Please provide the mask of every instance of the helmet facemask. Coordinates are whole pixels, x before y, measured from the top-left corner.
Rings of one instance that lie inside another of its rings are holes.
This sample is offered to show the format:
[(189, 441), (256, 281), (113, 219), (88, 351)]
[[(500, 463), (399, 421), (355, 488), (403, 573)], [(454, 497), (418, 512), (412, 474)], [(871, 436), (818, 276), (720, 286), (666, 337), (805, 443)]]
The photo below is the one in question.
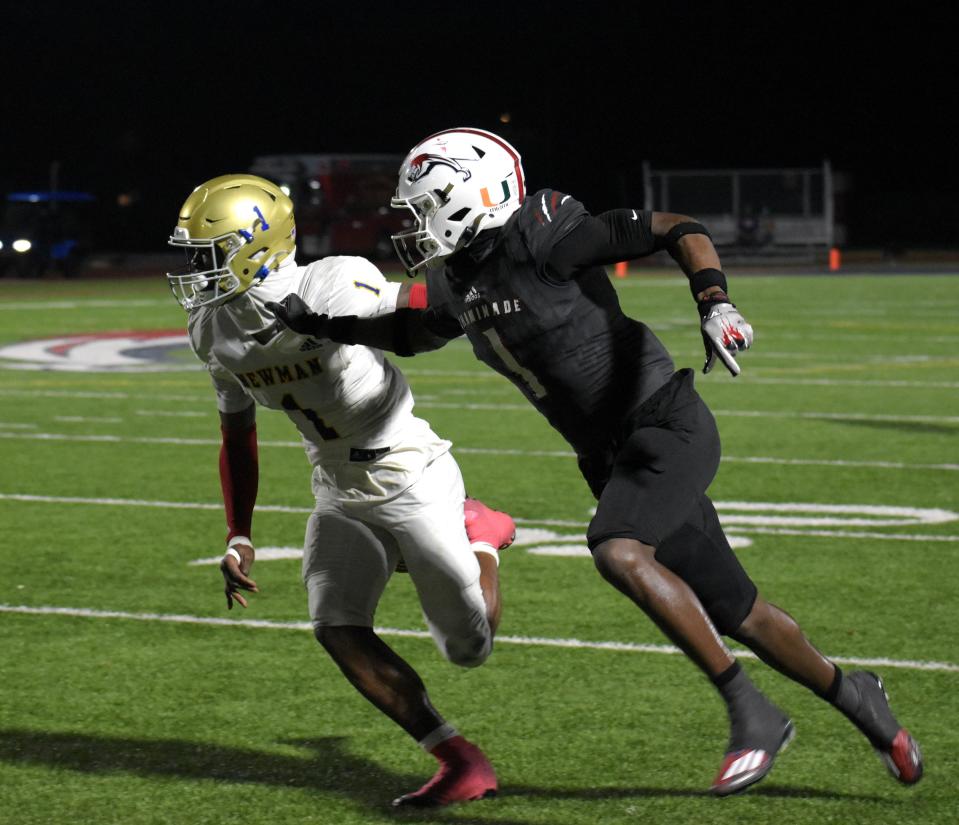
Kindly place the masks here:
[(441, 190), (427, 191), (410, 198), (393, 197), (390, 204), (394, 208), (406, 208), (413, 214), (414, 228), (391, 236), (396, 252), (407, 271), (411, 275), (424, 266), (428, 268), (431, 262), (451, 254), (464, 245), (461, 237), (455, 244), (451, 244), (433, 232), (432, 227), (437, 214), (441, 208), (449, 202), (448, 191), (453, 187), (447, 186), (447, 193)]
[(198, 307), (227, 300), (240, 288), (241, 282), (230, 269), (230, 263), (244, 243), (237, 233), (230, 233), (210, 239), (192, 239), (182, 236), (186, 231), (178, 227), (168, 243), (185, 249), (188, 264), (166, 274), (171, 288), (178, 302), (188, 311)]

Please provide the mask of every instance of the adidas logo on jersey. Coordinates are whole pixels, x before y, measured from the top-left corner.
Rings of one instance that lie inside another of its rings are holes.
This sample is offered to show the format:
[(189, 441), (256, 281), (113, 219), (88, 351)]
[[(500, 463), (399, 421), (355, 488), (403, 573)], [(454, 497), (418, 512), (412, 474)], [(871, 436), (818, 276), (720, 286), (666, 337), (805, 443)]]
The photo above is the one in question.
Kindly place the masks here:
[(464, 304), (468, 304), (472, 302), (480, 300), (481, 296), (476, 289), (475, 286), (471, 286), (470, 288), (464, 297)]
[(324, 348), (323, 345), (319, 342), (309, 337), (305, 342), (300, 345), (299, 350), (301, 352), (306, 352)]

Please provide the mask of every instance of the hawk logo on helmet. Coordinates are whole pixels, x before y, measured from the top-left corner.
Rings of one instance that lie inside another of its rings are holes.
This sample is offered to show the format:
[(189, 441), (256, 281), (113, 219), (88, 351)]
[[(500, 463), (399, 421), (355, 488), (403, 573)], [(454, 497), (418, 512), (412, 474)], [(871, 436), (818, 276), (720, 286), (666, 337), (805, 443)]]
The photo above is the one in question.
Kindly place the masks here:
[(408, 182), (413, 183), (428, 175), (436, 166), (447, 166), (463, 177), (464, 182), (469, 180), (472, 175), (471, 171), (464, 167), (457, 159), (429, 153), (424, 153), (417, 156), (411, 160), (407, 177)]

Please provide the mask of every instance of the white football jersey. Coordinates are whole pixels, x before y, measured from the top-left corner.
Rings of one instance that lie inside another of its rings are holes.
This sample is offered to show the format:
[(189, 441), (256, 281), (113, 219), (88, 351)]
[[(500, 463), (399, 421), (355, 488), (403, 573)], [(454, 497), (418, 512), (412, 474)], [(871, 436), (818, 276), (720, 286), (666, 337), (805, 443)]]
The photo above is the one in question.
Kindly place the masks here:
[(219, 306), (198, 308), (189, 316), (189, 336), (194, 351), (210, 372), (220, 412), (237, 412), (249, 406), (251, 400), (269, 408), (285, 411), (303, 435), (311, 462), (316, 466), (324, 459), (343, 460), (351, 449), (379, 449), (397, 444), (401, 433), (420, 423), (412, 415), (413, 399), (404, 375), (377, 350), (358, 345), (350, 346), (303, 336), (283, 327), (277, 331), (274, 316), (264, 307), (265, 301), (277, 301), (295, 291), (313, 311), (333, 317), (346, 315), (371, 316), (394, 311), (400, 284), (389, 283), (374, 265), (361, 257), (328, 257), (301, 267), (290, 261), (239, 297)]

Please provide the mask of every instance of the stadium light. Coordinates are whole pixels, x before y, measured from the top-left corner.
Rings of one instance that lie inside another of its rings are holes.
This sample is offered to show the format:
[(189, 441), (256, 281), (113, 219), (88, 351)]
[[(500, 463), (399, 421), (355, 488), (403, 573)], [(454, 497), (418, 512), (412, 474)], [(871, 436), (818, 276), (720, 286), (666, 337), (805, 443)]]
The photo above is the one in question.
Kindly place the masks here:
[(20, 253), (27, 253), (32, 247), (32, 243), (26, 239), (17, 239), (12, 244), (13, 250)]

